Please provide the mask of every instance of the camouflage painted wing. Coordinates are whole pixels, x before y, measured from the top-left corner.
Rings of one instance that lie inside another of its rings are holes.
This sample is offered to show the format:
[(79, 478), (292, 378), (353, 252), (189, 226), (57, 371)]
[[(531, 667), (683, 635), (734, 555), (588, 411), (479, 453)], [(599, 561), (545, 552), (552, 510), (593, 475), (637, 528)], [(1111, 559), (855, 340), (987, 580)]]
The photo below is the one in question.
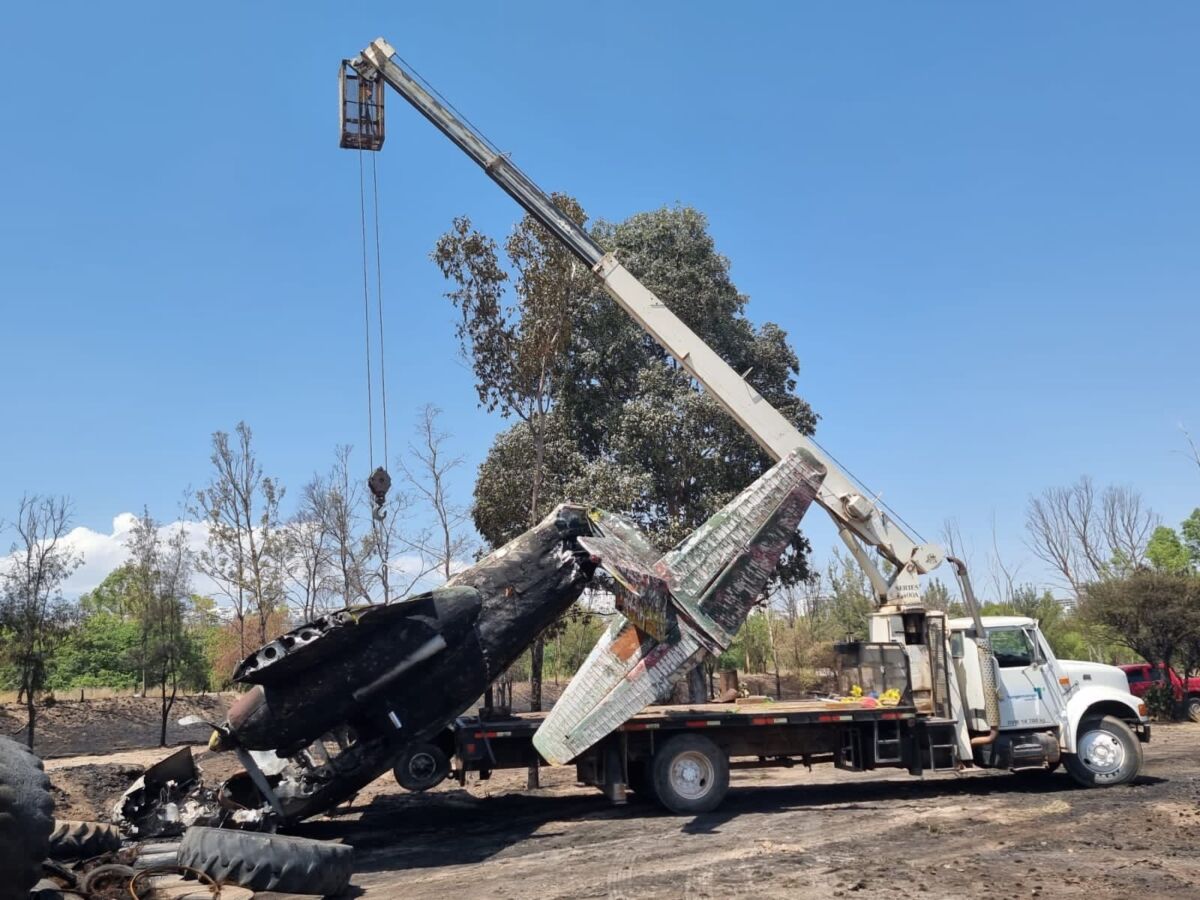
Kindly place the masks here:
[(652, 574), (670, 586), (667, 600), (678, 619), (659, 639), (623, 616), (616, 619), (593, 649), (534, 736), (534, 745), (546, 760), (557, 765), (571, 760), (659, 698), (709, 652), (720, 653), (728, 644), (762, 593), (799, 522), (813, 500), (824, 473), (806, 453), (799, 449), (776, 465), (671, 552), (656, 563)]

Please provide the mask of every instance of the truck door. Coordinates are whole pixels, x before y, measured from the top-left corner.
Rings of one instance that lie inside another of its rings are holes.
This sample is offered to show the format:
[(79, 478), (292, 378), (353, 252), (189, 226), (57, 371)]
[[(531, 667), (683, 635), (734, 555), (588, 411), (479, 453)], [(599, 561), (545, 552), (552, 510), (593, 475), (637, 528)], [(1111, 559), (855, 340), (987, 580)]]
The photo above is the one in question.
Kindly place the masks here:
[(1057, 698), (1045, 696), (1048, 692), (1042, 666), (1037, 663), (1039, 656), (1035, 649), (1036, 644), (1027, 630), (1021, 627), (1001, 627), (987, 630), (992, 650), (998, 663), (1002, 693), (1000, 700), (1001, 728), (1008, 729), (1053, 726), (1059, 724), (1050, 704), (1055, 704)]

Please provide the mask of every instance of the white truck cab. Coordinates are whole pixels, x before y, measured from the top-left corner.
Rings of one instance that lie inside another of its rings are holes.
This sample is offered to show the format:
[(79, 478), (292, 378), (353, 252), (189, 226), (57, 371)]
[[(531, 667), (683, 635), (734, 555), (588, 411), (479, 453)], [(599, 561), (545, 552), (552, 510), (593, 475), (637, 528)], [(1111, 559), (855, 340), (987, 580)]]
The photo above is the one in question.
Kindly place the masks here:
[[(1117, 667), (1097, 663), (1056, 659), (1035, 619), (1017, 616), (982, 616), (981, 621), (996, 664), (999, 707), (999, 732), (992, 741), (973, 740), (975, 762), (990, 767), (1019, 768), (1057, 767), (1060, 758), (1075, 779), (1092, 787), (1125, 783), (1138, 775), (1141, 765), (1141, 743), (1150, 739), (1145, 704), (1129, 691), (1125, 674)], [(968, 732), (989, 732), (985, 711), (984, 684), (975, 623), (970, 617), (949, 620), (951, 655), (962, 698)]]

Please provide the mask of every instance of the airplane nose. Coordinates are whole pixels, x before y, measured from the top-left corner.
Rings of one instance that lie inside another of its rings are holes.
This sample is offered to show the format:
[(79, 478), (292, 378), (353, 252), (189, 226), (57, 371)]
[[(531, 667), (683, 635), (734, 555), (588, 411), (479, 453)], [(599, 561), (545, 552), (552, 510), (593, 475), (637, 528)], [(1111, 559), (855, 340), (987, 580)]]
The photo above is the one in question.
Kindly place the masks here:
[[(229, 737), (233, 737), (254, 732), (261, 728), (269, 716), (269, 711), (266, 701), (265, 691), (262, 685), (256, 685), (234, 702), (227, 713), (226, 723), (228, 727)], [(217, 740), (215, 734), (213, 740)]]

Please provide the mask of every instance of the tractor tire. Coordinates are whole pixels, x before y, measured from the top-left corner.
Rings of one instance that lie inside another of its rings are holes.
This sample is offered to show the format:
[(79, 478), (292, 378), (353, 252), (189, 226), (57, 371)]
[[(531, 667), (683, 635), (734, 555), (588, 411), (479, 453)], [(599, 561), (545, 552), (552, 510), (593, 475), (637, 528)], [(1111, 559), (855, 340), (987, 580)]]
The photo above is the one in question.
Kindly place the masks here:
[(719, 805), (727, 793), (729, 784), (729, 762), (725, 752), (712, 741), (702, 735), (680, 734), (670, 739), (655, 752), (651, 765), (651, 776), (655, 795), (659, 802), (671, 812), (682, 815), (690, 815), (710, 812)]
[(115, 826), (98, 822), (70, 821), (56, 821), (50, 837), (49, 857), (56, 860), (75, 860), (88, 859), (120, 848), (121, 842), (120, 832)]
[(348, 886), (352, 872), (353, 848), (347, 845), (280, 835), (192, 826), (184, 835), (179, 850), (179, 865), (199, 870), (219, 882), (228, 882), (259, 891), (325, 895), (338, 895)]
[(1074, 780), (1085, 787), (1109, 787), (1127, 783), (1135, 779), (1141, 771), (1143, 760), (1141, 743), (1130, 727), (1122, 720), (1113, 716), (1093, 716), (1084, 717), (1079, 727), (1076, 753), (1064, 756), (1065, 767)]
[(0, 899), (25, 898), (41, 876), (41, 866), (47, 855), (50, 834), (53, 827), (53, 802), (50, 792), (50, 783), (40, 760), (25, 746), (0, 737)]

